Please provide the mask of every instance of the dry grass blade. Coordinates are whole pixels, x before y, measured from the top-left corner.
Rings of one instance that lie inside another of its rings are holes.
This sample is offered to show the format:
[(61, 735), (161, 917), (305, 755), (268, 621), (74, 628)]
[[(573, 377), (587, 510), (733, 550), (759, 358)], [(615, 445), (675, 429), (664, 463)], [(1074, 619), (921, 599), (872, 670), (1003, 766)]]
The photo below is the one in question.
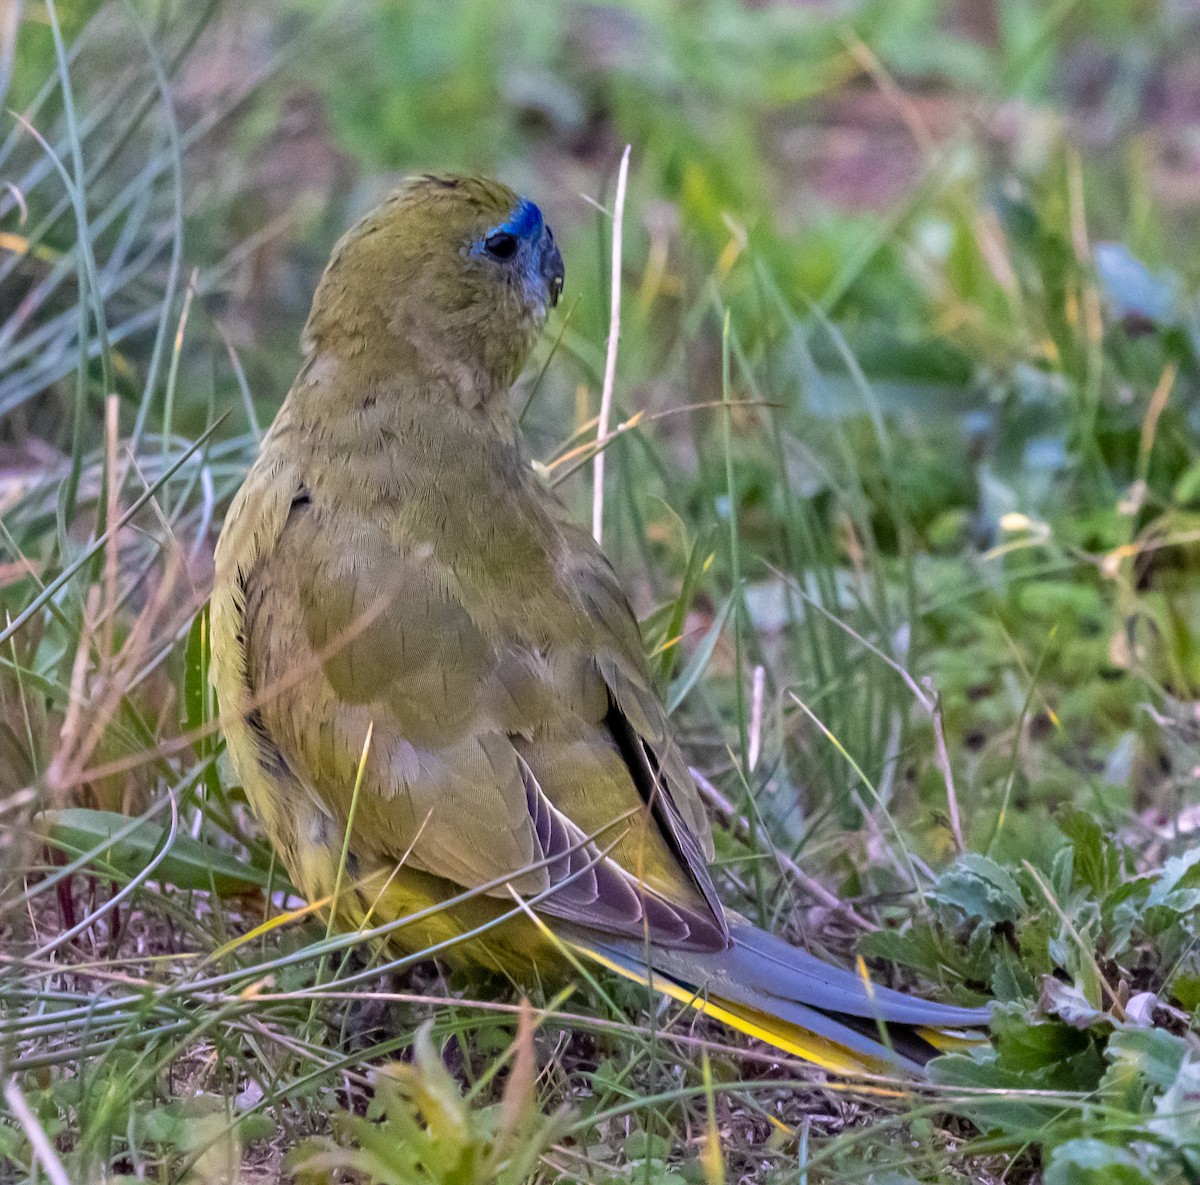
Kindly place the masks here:
[[(631, 145), (626, 145), (619, 165), (613, 212), (610, 291), (610, 317), (600, 409), (597, 425), (597, 442), (606, 442), (614, 392), (621, 317), (621, 292), (623, 224)], [(597, 543), (602, 543), (603, 528), (605, 451), (599, 447), (593, 462), (593, 489), (592, 534)]]

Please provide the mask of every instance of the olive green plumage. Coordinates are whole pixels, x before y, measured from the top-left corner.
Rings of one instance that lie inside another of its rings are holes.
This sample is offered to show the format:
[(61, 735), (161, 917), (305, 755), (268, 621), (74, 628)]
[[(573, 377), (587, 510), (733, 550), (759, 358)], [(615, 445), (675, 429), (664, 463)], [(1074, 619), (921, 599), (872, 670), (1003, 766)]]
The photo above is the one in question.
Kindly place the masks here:
[[(521, 445), (508, 394), (562, 285), (561, 256), (536, 207), (495, 182), (474, 178), (413, 178), (337, 243), (303, 334), (304, 363), (228, 516), (217, 551), (212, 613), (214, 673), (230, 754), (251, 801), (302, 892), (318, 902), (333, 892), (346, 827), (352, 826), (338, 919), (344, 924), (391, 922), (485, 884), (472, 900), (395, 931), (390, 941), (409, 951), (446, 943), (446, 953), (517, 973), (556, 964), (555, 948), (522, 914), (461, 943), (457, 939), (529, 901), (567, 945), (644, 982), (643, 950), (651, 950), (657, 988), (679, 996), (720, 990), (706, 1009), (779, 1045), (841, 1069), (897, 1060), (869, 1036), (895, 993), (869, 995), (856, 977), (827, 968), (721, 910), (707, 868), (712, 838), (697, 794), (654, 691), (635, 618), (604, 555), (537, 478)], [(895, 996), (898, 1022), (933, 1026), (977, 1023), (981, 1014)], [(919, 1063), (930, 1047), (914, 1037), (899, 1060)], [(844, 1009), (862, 1018), (845, 1024), (824, 1014)]]

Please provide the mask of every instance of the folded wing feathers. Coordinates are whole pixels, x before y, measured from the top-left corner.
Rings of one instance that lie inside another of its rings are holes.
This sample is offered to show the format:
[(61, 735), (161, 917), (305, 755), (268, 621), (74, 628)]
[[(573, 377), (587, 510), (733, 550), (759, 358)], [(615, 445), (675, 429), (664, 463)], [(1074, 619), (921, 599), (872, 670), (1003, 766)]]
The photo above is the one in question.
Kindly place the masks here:
[(538, 904), (541, 911), (614, 933), (642, 938), (648, 933), (653, 942), (674, 945), (686, 942), (691, 934), (690, 916), (637, 882), (634, 876), (600, 853), (619, 833), (619, 823), (610, 834), (589, 837), (548, 800), (528, 763), (518, 753), (517, 760), (526, 792), (527, 803), (543, 858), (563, 854), (547, 864), (551, 884), (561, 886)]

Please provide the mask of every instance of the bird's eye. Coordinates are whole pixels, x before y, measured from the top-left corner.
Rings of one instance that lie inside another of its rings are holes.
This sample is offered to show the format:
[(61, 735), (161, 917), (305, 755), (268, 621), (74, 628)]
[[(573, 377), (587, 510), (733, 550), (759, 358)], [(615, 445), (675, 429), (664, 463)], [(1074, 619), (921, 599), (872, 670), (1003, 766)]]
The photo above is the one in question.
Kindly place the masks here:
[(507, 260), (512, 258), (518, 249), (518, 240), (514, 235), (505, 231), (495, 231), (484, 240), (484, 246), (488, 254), (499, 260)]

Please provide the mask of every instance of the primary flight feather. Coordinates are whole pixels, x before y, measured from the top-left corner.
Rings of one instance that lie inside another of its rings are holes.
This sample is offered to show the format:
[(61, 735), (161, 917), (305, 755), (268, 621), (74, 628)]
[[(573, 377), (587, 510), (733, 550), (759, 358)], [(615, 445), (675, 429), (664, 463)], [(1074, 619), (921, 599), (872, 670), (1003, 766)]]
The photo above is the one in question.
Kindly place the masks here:
[(984, 1024), (986, 1010), (943, 1006), (867, 984), (855, 974), (826, 965), (722, 908), (707, 868), (713, 846), (708, 821), (653, 685), (635, 617), (603, 552), (535, 475), (510, 406), (510, 389), (564, 283), (562, 256), (538, 208), (498, 183), (477, 177), (414, 177), (341, 239), (320, 282), (302, 340), (304, 363), (228, 516), (217, 548), (212, 613), (213, 669), (230, 755), (251, 802), (299, 888), (313, 901), (333, 895), (343, 848), (348, 852), (335, 916), (345, 926), (413, 919), (388, 937), (401, 950), (430, 949), (512, 973), (559, 968), (561, 948), (521, 910), (524, 902), (564, 946), (789, 1051), (836, 1070), (920, 1068), (947, 1031)]

